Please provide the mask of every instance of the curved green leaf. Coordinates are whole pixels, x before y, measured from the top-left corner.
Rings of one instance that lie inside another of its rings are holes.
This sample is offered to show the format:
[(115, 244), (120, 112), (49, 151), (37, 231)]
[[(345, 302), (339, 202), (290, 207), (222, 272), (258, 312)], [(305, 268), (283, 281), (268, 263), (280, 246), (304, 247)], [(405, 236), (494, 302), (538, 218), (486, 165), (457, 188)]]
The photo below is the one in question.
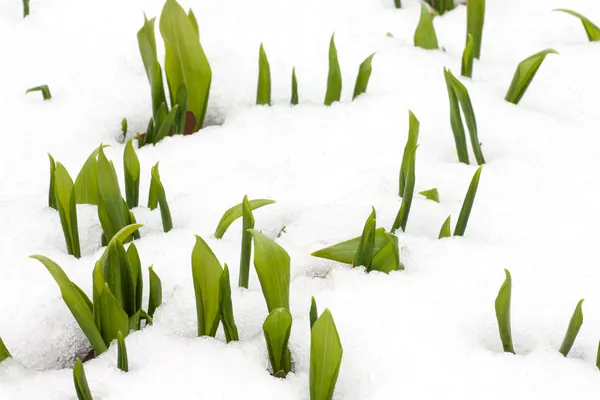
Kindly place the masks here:
[[(311, 256), (332, 260), (347, 264), (353, 264), (360, 242), (361, 236), (354, 238), (326, 248), (313, 252)], [(374, 254), (376, 255), (382, 248), (388, 244), (389, 238), (384, 228), (376, 228), (375, 233)]]
[(133, 286), (134, 296), (134, 307), (135, 313), (142, 308), (143, 286), (143, 282), (141, 266), (141, 262), (137, 248), (134, 243), (131, 243), (128, 248), (126, 253), (129, 263), (131, 270)]
[[(239, 203), (226, 211), (219, 222), (214, 235), (217, 239), (221, 239), (226, 231), (232, 223), (243, 215), (242, 204), (243, 203)], [(268, 199), (256, 199), (254, 200), (249, 200), (249, 207), (251, 211), (262, 207), (266, 205), (272, 204), (276, 202)]]
[(111, 291), (107, 283), (105, 283), (104, 288), (100, 295), (101, 321), (101, 331), (105, 342), (108, 346), (114, 340), (118, 338), (119, 332), (125, 332), (124, 335), (127, 336), (129, 332), (129, 318)]
[(600, 41), (600, 28), (597, 26), (590, 20), (584, 16), (574, 11), (566, 9), (556, 9), (552, 11), (557, 11), (569, 14), (576, 17), (580, 19), (585, 30), (588, 38), (590, 42), (595, 41)]
[(149, 283), (150, 291), (149, 296), (148, 315), (153, 318), (155, 310), (162, 304), (162, 284), (160, 279), (158, 275), (154, 271), (152, 265), (149, 268)]
[(73, 378), (78, 400), (93, 400), (87, 381), (83, 365), (79, 357), (77, 357), (75, 366), (73, 372)]
[(461, 75), (467, 77), (471, 78), (473, 69), (473, 36), (469, 33), (467, 36), (467, 41), (463, 53), (462, 58), (461, 71)]
[(55, 161), (52, 156), (48, 153), (48, 155), (50, 163), (50, 181), (49, 186), (48, 203), (49, 207), (54, 208), (52, 209), (57, 209), (56, 197), (55, 188), (55, 176), (54, 178), (55, 170), (56, 166)]
[(160, 179), (159, 169), (158, 171), (159, 162), (152, 168), (151, 175), (152, 175), (151, 182), (151, 192), (156, 196), (156, 200), (160, 207), (161, 217), (164, 232), (169, 232), (173, 228), (173, 224), (171, 215), (164, 188)]
[(467, 147), (466, 136), (460, 112), (458, 97), (455, 92), (453, 76), (448, 69), (444, 68), (444, 76), (448, 92), (450, 109), (450, 120), (453, 133), (458, 158), (461, 163), (469, 164), (469, 157)]
[(466, 230), (467, 225), (474, 202), (475, 197), (477, 192), (479, 182), (482, 169), (482, 166), (480, 166), (475, 173), (472, 179), (465, 197), (459, 216), (454, 232), (454, 236), (463, 236)]
[(398, 239), (395, 235), (385, 232), (388, 239), (388, 242), (373, 256), (370, 267), (368, 271), (377, 271), (385, 273), (388, 273), (392, 271), (404, 270), (404, 266), (399, 257)]
[(43, 99), (46, 101), (46, 100), (50, 100), (52, 98), (50, 90), (48, 86), (49, 85), (39, 85), (41, 86), (33, 87), (31, 88), (26, 90), (26, 94), (33, 92), (39, 91), (42, 92)]
[(101, 144), (99, 148), (94, 149), (87, 159), (79, 173), (75, 181), (75, 191), (77, 204), (88, 204), (97, 205), (99, 196), (98, 185), (98, 163), (97, 158), (100, 147), (101, 148), (109, 147), (107, 145)]
[(340, 101), (342, 88), (342, 77), (336, 48), (334, 40), (334, 35), (333, 33), (330, 40), (329, 53), (329, 69), (327, 83), (327, 89), (324, 102), (325, 106), (330, 106), (333, 102)]
[(227, 343), (231, 341), (238, 341), (239, 337), (237, 327), (235, 323), (231, 295), (230, 276), (227, 264), (225, 264), (223, 272), (220, 278), (220, 300), (221, 318)]
[(54, 177), (55, 193), (57, 206), (66, 243), (68, 253), (75, 256), (77, 258), (81, 258), (80, 243), (79, 241), (76, 202), (74, 184), (68, 172), (61, 163), (56, 163)]
[(127, 142), (124, 151), (123, 160), (124, 166), (125, 188), (127, 205), (130, 209), (138, 206), (139, 204), (140, 167), (140, 163), (132, 144), (133, 138)]
[(425, 3), (421, 3), (421, 13), (420, 20), (418, 24), (413, 38), (415, 47), (420, 47), (426, 50), (437, 50), (439, 47), (438, 42), (433, 23), (433, 16)]
[(196, 303), (198, 330), (198, 336), (215, 336), (218, 326), (220, 318), (220, 280), (223, 270), (218, 260), (213, 252), (205, 241), (200, 236), (196, 235), (196, 243), (192, 252), (192, 271)]
[(560, 54), (553, 49), (546, 49), (527, 58), (520, 62), (515, 72), (509, 88), (505, 96), (505, 100), (514, 104), (518, 104), (522, 98), (544, 60), (548, 54)]
[(372, 258), (373, 258), (375, 242), (376, 218), (376, 213), (374, 207), (372, 207), (372, 211), (365, 223), (363, 231), (353, 263), (353, 267), (360, 266), (364, 266), (368, 270), (370, 269)]
[(258, 81), (256, 101), (256, 105), (271, 105), (271, 81), (270, 68), (267, 56), (262, 43), (261, 43), (259, 51), (259, 66)]
[(288, 345), (292, 324), (292, 316), (288, 310), (284, 308), (275, 308), (266, 319), (263, 325), (263, 330), (267, 346), (268, 352), (273, 374), (279, 377), (285, 377), (291, 370), (291, 358), (288, 356), (289, 352)]
[(111, 162), (109, 162), (101, 147), (98, 154), (98, 181), (99, 197), (98, 212), (101, 224), (107, 241), (110, 241), (118, 231), (127, 225), (125, 214), (125, 210), (115, 169)]
[(404, 149), (402, 161), (400, 170), (399, 179), (399, 196), (403, 197), (407, 179), (409, 166), (411, 155), (414, 150), (417, 146), (419, 134), (420, 121), (416, 117), (410, 109), (409, 112), (409, 130), (407, 140)]
[(318, 317), (318, 311), (316, 301), (314, 297), (315, 296), (311, 297), (311, 305), (309, 314), (310, 326), (311, 330)]
[(448, 216), (448, 217), (444, 222), (440, 230), (439, 234), (438, 239), (446, 238), (451, 236), (451, 216)]
[(585, 301), (582, 298), (577, 304), (569, 323), (569, 325), (559, 351), (562, 355), (566, 357), (571, 349), (583, 323), (583, 319), (582, 304)]
[(155, 18), (148, 20), (144, 14), (144, 24), (137, 34), (138, 45), (147, 76), (151, 89), (153, 115), (155, 116), (162, 103), (166, 103), (165, 91), (164, 90), (162, 72), (157, 55), (155, 33), (154, 26)]
[(343, 350), (339, 335), (332, 316), (329, 309), (325, 309), (314, 325), (311, 331), (310, 372), (309, 384), (310, 388), (310, 400), (332, 400), (340, 368), (343, 354)]
[(369, 56), (360, 64), (355, 85), (354, 90), (353, 96), (353, 100), (361, 94), (366, 93), (369, 81), (372, 71), (372, 60), (375, 54), (374, 52)]
[(129, 261), (129, 257), (123, 245), (120, 241), (113, 239), (109, 243), (103, 255), (100, 260), (102, 276), (105, 282), (109, 287), (112, 294), (120, 306), (126, 313), (128, 317), (132, 316), (137, 312), (136, 305), (136, 298), (134, 274)]
[(415, 167), (417, 146), (412, 151), (409, 160), (404, 191), (401, 205), (394, 222), (391, 231), (393, 233), (400, 227), (404, 233), (405, 232), (414, 193), (415, 181)]
[(497, 297), (495, 301), (495, 307), (500, 336), (502, 343), (504, 352), (509, 352), (515, 354), (512, 341), (510, 314), (511, 300), (511, 276), (508, 270), (505, 268), (505, 280), (500, 289)]

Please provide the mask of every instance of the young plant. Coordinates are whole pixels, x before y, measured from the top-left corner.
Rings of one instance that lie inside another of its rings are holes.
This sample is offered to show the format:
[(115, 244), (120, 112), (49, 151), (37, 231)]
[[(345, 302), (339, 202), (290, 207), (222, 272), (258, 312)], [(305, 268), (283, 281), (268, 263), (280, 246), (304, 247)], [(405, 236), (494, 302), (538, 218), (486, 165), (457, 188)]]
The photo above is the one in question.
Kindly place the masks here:
[(469, 94), (466, 88), (450, 71), (445, 68), (444, 75), (447, 87), (450, 107), (450, 121), (454, 136), (457, 153), (460, 162), (469, 164), (469, 158), (466, 141), (465, 131), (460, 111), (461, 107), (465, 118), (473, 151), (478, 166), (486, 163), (479, 143), (477, 127), (475, 116)]
[(44, 100), (46, 101), (51, 99), (52, 98), (50, 90), (48, 86), (46, 85), (42, 85), (40, 86), (34, 87), (27, 90), (26, 89), (26, 94), (33, 92), (40, 91), (42, 94)]
[(454, 232), (454, 236), (463, 236), (466, 230), (467, 225), (474, 202), (477, 191), (481, 173), (482, 169), (482, 166), (480, 166), (475, 173), (472, 179), (462, 205), (458, 220), (456, 224)]
[(584, 299), (581, 299), (577, 304), (569, 323), (569, 325), (559, 351), (565, 358), (571, 349), (583, 323), (582, 302), (583, 304)]
[(296, 105), (299, 103), (298, 88), (297, 80), (295, 72), (295, 66), (292, 71), (292, 76), (291, 81), (292, 87), (292, 91), (290, 103), (292, 105)]
[(365, 223), (364, 227), (352, 266), (354, 267), (359, 266), (363, 266), (369, 271), (373, 257), (375, 242), (376, 218), (376, 213), (374, 207), (372, 207), (372, 211)]
[(281, 378), (285, 378), (292, 368), (291, 363), (291, 353), (288, 347), (289, 338), (291, 333), (292, 321), (292, 315), (286, 308), (275, 308), (267, 317), (263, 325), (263, 330), (269, 356), (270, 363), (272, 368), (272, 375)]
[(159, 206), (160, 206), (161, 218), (164, 232), (169, 232), (173, 227), (172, 220), (164, 188), (160, 179), (159, 169), (158, 171), (159, 162), (152, 169), (151, 176), (151, 183), (149, 193), (148, 207), (152, 210)]
[(437, 50), (439, 47), (438, 42), (433, 23), (433, 16), (430, 12), (427, 5), (425, 3), (421, 3), (421, 13), (420, 20), (418, 24), (413, 38), (415, 47), (420, 47), (426, 50)]
[(417, 146), (413, 148), (411, 154), (410, 152), (408, 167), (406, 171), (406, 176), (404, 189), (401, 206), (393, 223), (391, 232), (395, 233), (397, 229), (401, 228), (403, 232), (405, 232), (414, 193), (415, 181), (415, 167)]
[(124, 372), (129, 372), (127, 351), (124, 337), (121, 331), (119, 331), (117, 337), (118, 350), (117, 357), (117, 368)]
[(451, 236), (451, 216), (448, 216), (448, 217), (444, 222), (440, 230), (439, 234), (438, 239), (446, 238)]
[(220, 299), (221, 319), (227, 343), (231, 341), (239, 341), (239, 337), (237, 327), (234, 319), (231, 295), (230, 276), (227, 264), (225, 264), (223, 272), (220, 278)]
[(462, 58), (461, 71), (461, 75), (467, 77), (471, 78), (473, 69), (473, 36), (469, 33), (467, 36), (467, 41), (463, 53)]
[(30, 13), (29, 0), (23, 0), (23, 18), (27, 17), (29, 14)]
[(267, 56), (262, 43), (261, 43), (259, 51), (259, 68), (258, 81), (256, 103), (258, 105), (271, 105), (271, 82), (270, 67)]
[(399, 176), (399, 187), (398, 196), (403, 197), (409, 170), (410, 161), (411, 155), (414, 151), (416, 149), (418, 140), (420, 123), (411, 110), (409, 110), (409, 130), (407, 140), (404, 149), (402, 161)]
[(500, 289), (497, 297), (495, 301), (495, 308), (499, 331), (500, 336), (504, 352), (509, 352), (515, 354), (513, 346), (511, 330), (510, 312), (511, 302), (511, 276), (508, 270), (505, 268), (505, 280)]
[(479, 60), (481, 51), (482, 37), (485, 15), (485, 0), (469, 0), (467, 4), (467, 41), (469, 33), (473, 38), (473, 57)]
[(50, 163), (50, 175), (49, 186), (48, 203), (49, 207), (57, 210), (56, 194), (55, 189), (55, 177), (54, 177), (56, 166), (55, 160), (53, 158), (49, 153), (48, 155)]
[(6, 347), (2, 339), (0, 337), (0, 363), (6, 359), (11, 358), (12, 358), (12, 356), (9, 351)]
[(249, 230), (254, 228), (255, 220), (253, 215), (246, 195), (243, 200), (242, 205), (242, 239), (240, 261), (239, 286), (247, 289), (249, 284), (249, 276), (251, 252), (252, 240), (252, 236)]
[(139, 206), (140, 167), (140, 163), (132, 144), (133, 140), (132, 138), (125, 146), (123, 158), (125, 183), (126, 200), (129, 209)]
[(220, 309), (220, 280), (224, 270), (215, 255), (208, 245), (201, 237), (196, 235), (196, 243), (192, 252), (192, 271), (196, 301), (198, 336), (215, 336), (217, 331), (221, 316)]
[(437, 203), (440, 203), (438, 188), (433, 188), (431, 189), (419, 192), (419, 194), (425, 197), (426, 199), (431, 200)]
[(372, 60), (375, 54), (373, 53), (369, 56), (360, 64), (355, 85), (353, 96), (353, 100), (360, 95), (366, 92), (371, 74), (372, 70)]
[(73, 182), (69, 174), (62, 164), (56, 163), (54, 175), (54, 180), (56, 204), (59, 213), (68, 253), (75, 256), (77, 259), (81, 257), (80, 245), (78, 229), (75, 190)]
[(137, 34), (138, 45), (145, 69), (146, 73), (151, 88), (152, 106), (153, 114), (155, 118), (161, 105), (166, 103), (165, 93), (163, 83), (162, 70), (158, 60), (156, 47), (155, 30), (154, 28), (155, 18), (148, 20), (144, 14), (144, 24)]
[(311, 305), (309, 315), (310, 325), (311, 331), (314, 324), (318, 318), (318, 311), (316, 301), (314, 297), (315, 296), (311, 297)]
[(176, 118), (179, 114), (179, 105), (175, 104), (171, 110), (167, 113), (166, 105), (163, 103), (159, 109), (157, 116), (150, 119), (148, 129), (139, 146), (140, 147), (148, 143), (155, 145), (171, 133), (175, 125)]
[(591, 42), (596, 41), (600, 41), (600, 28), (597, 26), (590, 20), (584, 16), (574, 11), (566, 9), (556, 9), (552, 11), (557, 11), (561, 12), (566, 13), (580, 19), (583, 26), (587, 35), (589, 41)]
[(121, 132), (123, 136), (123, 140), (124, 139), (127, 133), (128, 129), (128, 123), (126, 118), (123, 118), (121, 122)]
[[(214, 234), (217, 239), (221, 239), (229, 227), (234, 221), (243, 216), (243, 203), (239, 203), (226, 211), (219, 222)], [(267, 199), (257, 199), (253, 200), (249, 200), (248, 204), (251, 211), (267, 205), (275, 203), (275, 201)]]
[(342, 88), (342, 77), (336, 48), (334, 40), (334, 35), (333, 33), (330, 40), (329, 53), (329, 69), (327, 83), (327, 89), (324, 102), (325, 106), (330, 106), (333, 102), (340, 101)]
[(162, 304), (162, 284), (160, 279), (158, 275), (154, 271), (153, 266), (149, 266), (149, 285), (150, 289), (149, 294), (148, 315), (153, 318), (155, 310)]
[(87, 159), (79, 173), (75, 181), (75, 195), (77, 204), (85, 204), (98, 205), (99, 200), (98, 177), (98, 163), (97, 159), (100, 149), (104, 149), (108, 145), (101, 144), (98, 148), (94, 149)]
[(329, 309), (325, 309), (324, 311), (314, 324), (311, 331), (310, 370), (309, 376), (310, 400), (332, 400), (340, 368), (343, 354), (343, 349), (335, 323)]
[(558, 52), (552, 49), (545, 49), (523, 60), (518, 66), (512, 79), (511, 84), (505, 96), (505, 100), (517, 105), (522, 98), (544, 60), (548, 54), (559, 54)]
[(454, 0), (425, 0), (439, 15), (443, 15), (445, 13), (454, 9), (455, 5)]
[(85, 373), (83, 365), (80, 358), (77, 356), (75, 366), (73, 372), (73, 378), (78, 400), (93, 400), (88, 384)]

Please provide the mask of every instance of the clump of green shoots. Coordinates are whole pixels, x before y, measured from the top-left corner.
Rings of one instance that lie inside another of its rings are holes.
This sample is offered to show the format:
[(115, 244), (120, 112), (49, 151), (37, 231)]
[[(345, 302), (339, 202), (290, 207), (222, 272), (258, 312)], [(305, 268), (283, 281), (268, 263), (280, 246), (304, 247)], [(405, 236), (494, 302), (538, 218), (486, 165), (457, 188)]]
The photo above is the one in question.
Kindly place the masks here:
[(292, 315), (286, 308), (275, 308), (268, 316), (264, 322), (263, 326), (263, 330), (273, 375), (279, 378), (285, 378), (292, 369), (291, 353), (288, 347), (292, 324)]
[(164, 232), (168, 232), (173, 228), (173, 224), (164, 188), (160, 178), (159, 169), (158, 171), (159, 162), (156, 165), (152, 167), (150, 188), (149, 190), (148, 207), (152, 210), (156, 209), (157, 206), (160, 206), (161, 218)]
[(340, 101), (342, 88), (342, 77), (336, 48), (334, 40), (334, 35), (333, 33), (330, 40), (329, 53), (329, 69), (327, 83), (327, 89), (324, 102), (325, 106), (330, 106), (333, 102)]
[(83, 365), (80, 358), (77, 356), (75, 366), (73, 372), (73, 378), (78, 400), (93, 400), (90, 389), (88, 384)]
[(271, 82), (270, 67), (268, 59), (262, 43), (261, 43), (259, 51), (259, 69), (257, 90), (256, 105), (271, 105)]
[(514, 104), (518, 104), (522, 98), (544, 60), (548, 54), (558, 54), (558, 52), (553, 49), (545, 49), (523, 60), (518, 66), (515, 72), (509, 88), (504, 99), (507, 101)]
[(40, 91), (42, 94), (44, 101), (49, 100), (52, 98), (50, 90), (48, 86), (46, 85), (43, 85), (35, 87), (26, 90), (26, 94), (33, 92)]
[(319, 318), (315, 322), (311, 329), (310, 371), (309, 376), (310, 400), (332, 400), (340, 369), (343, 353), (343, 349), (335, 323), (330, 310), (326, 308)]
[(495, 308), (499, 331), (500, 336), (504, 352), (509, 352), (515, 354), (512, 339), (510, 315), (512, 282), (510, 272), (505, 268), (505, 280), (500, 289), (497, 297), (495, 301)]
[(581, 22), (584, 28), (588, 38), (590, 42), (596, 41), (600, 41), (600, 28), (597, 26), (590, 20), (584, 16), (574, 11), (566, 9), (556, 9), (552, 11), (557, 11), (561, 12), (566, 13), (580, 19)]
[(467, 3), (467, 42), (469, 34), (473, 37), (473, 57), (479, 60), (481, 52), (482, 37), (485, 15), (485, 0), (469, 0)]
[(430, 13), (427, 5), (425, 3), (421, 3), (421, 16), (414, 35), (414, 47), (420, 47), (426, 50), (435, 50), (439, 48), (438, 42), (433, 23), (434, 16)]
[(581, 299), (577, 304), (569, 323), (568, 328), (562, 343), (560, 347), (559, 352), (565, 357), (567, 356), (572, 347), (581, 327), (583, 323), (583, 319), (582, 304), (585, 299)]

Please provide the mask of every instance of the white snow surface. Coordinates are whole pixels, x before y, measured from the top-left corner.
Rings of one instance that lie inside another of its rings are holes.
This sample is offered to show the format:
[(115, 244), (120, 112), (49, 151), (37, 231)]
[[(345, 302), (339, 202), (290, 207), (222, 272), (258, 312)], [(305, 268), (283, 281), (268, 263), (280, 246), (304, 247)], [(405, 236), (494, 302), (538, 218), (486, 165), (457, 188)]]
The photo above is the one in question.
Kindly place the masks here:
[[(598, 399), (600, 374), (595, 365), (600, 328), (600, 291), (598, 188), (600, 184), (599, 43), (589, 43), (579, 20), (550, 10), (561, 7), (575, 9), (600, 24), (600, 3), (588, 0), (488, 0), (481, 61), (475, 61), (473, 80), (461, 78), (471, 93), (486, 161), (466, 236), (437, 240), (439, 228), (450, 213), (454, 225), (475, 167), (457, 162), (442, 68), (448, 67), (459, 77), (466, 26), (466, 8), (461, 6), (434, 21), (442, 51), (427, 51), (413, 47), (412, 39), (421, 8), (417, 0), (402, 0), (404, 9), (395, 10), (392, 0), (184, 0), (181, 5), (194, 9), (213, 76), (206, 128), (191, 136), (170, 138), (137, 151), (142, 167), (140, 207), (133, 211), (144, 226), (137, 244), (144, 266), (152, 265), (163, 281), (163, 304), (155, 313), (155, 324), (127, 337), (130, 373), (123, 373), (116, 368), (116, 346), (84, 366), (95, 399), (309, 399), (309, 298), (314, 295), (320, 310), (331, 309), (345, 350), (334, 400), (445, 399)], [(122, 180), (121, 118), (129, 119), (129, 138), (144, 130), (151, 113), (150, 92), (135, 38), (144, 16), (158, 16), (164, 0), (31, 0), (31, 15), (23, 20), (21, 1), (1, 0), (0, 5), (0, 113), (2, 117), (0, 157), (0, 335), (15, 358), (0, 364), (0, 399), (76, 399), (72, 378), (73, 361), (91, 348), (63, 301), (58, 287), (42, 265), (27, 256), (41, 253), (56, 261), (81, 288), (91, 295), (91, 270), (102, 252), (99, 223), (94, 206), (77, 206), (83, 258), (68, 256), (57, 212), (47, 207), (48, 153), (66, 166), (74, 179), (86, 158), (102, 141)], [(212, 235), (224, 211), (246, 195), (278, 201), (255, 212), (256, 227), (274, 239), (285, 225), (286, 230), (277, 241), (291, 254), (291, 310), (294, 320), (290, 343), (296, 370), (284, 380), (270, 376), (262, 325), (268, 311), (253, 268), (249, 290), (236, 288), (242, 229), (238, 219), (220, 241)], [(386, 275), (311, 257), (311, 252), (359, 235), (373, 204), (379, 226), (390, 228), (401, 201), (397, 195), (398, 171), (407, 134), (409, 108), (421, 121), (415, 191), (439, 188), (440, 205), (416, 194), (406, 232), (398, 234), (407, 270)], [(231, 270), (233, 305), (241, 341), (227, 344), (221, 329), (216, 338), (198, 338), (190, 259), (195, 233), (203, 237)], [(547, 57), (519, 106), (503, 101), (518, 61), (547, 47), (561, 52)], [(513, 276), (512, 326), (516, 355), (502, 353), (493, 303), (503, 280), (506, 267)], [(159, 212), (145, 208), (152, 164), (158, 162), (174, 221), (174, 230), (163, 234)], [(326, 88), (329, 38), (334, 31), (343, 77), (343, 100), (328, 108), (322, 105)], [(263, 42), (271, 64), (273, 107), (255, 106), (259, 43)], [(582, 297), (585, 322), (568, 358), (557, 352), (576, 304)], [(375, 51), (368, 93), (351, 102), (358, 64)], [(289, 107), (291, 69), (296, 66), (301, 104)], [(43, 102), (40, 93), (24, 94), (27, 88), (48, 83), (53, 99)]]

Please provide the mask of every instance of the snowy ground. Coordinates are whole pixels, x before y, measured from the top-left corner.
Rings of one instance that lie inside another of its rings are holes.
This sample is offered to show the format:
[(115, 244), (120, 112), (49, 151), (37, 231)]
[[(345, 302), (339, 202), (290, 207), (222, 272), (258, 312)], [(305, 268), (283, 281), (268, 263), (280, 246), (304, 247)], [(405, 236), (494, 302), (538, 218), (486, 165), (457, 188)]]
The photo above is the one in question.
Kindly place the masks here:
[[(450, 124), (443, 66), (459, 75), (467, 11), (464, 6), (434, 20), (439, 40), (446, 51), (424, 51), (411, 45), (420, 10), (417, 0), (403, 0), (405, 9), (395, 11), (392, 0), (253, 0), (188, 0), (199, 20), (202, 42), (214, 72), (208, 115), (211, 126), (192, 136), (171, 138), (138, 152), (142, 166), (141, 203), (145, 204), (152, 165), (158, 161), (176, 227), (164, 235), (158, 214), (141, 207), (134, 212), (145, 225), (137, 245), (144, 265), (153, 264), (163, 283), (164, 299), (153, 326), (131, 334), (127, 341), (131, 371), (125, 375), (116, 368), (116, 348), (84, 365), (95, 399), (308, 399), (310, 295), (332, 311), (345, 350), (334, 400), (428, 399), (596, 399), (600, 390), (600, 372), (594, 367), (600, 330), (600, 268), (597, 264), (600, 217), (597, 207), (600, 182), (600, 114), (598, 110), (600, 44), (589, 43), (577, 19), (550, 11), (558, 7), (572, 8), (600, 24), (600, 4), (586, 0), (488, 0), (481, 61), (475, 64), (473, 81), (465, 80), (474, 105), (486, 161), (466, 237), (436, 240), (441, 224), (450, 213), (454, 223), (475, 167), (457, 163)], [(111, 145), (105, 151), (121, 172), (123, 145), (118, 140), (121, 118), (128, 118), (131, 135), (144, 129), (150, 114), (149, 89), (135, 39), (144, 15), (158, 16), (163, 0), (31, 1), (31, 15), (23, 21), (21, 1), (0, 1), (0, 114), (2, 118), (0, 159), (0, 335), (15, 358), (0, 364), (0, 399), (75, 399), (71, 368), (75, 355), (84, 353), (88, 345), (48, 272), (28, 255), (42, 254), (54, 259), (83, 290), (91, 294), (91, 270), (100, 253), (100, 229), (94, 206), (78, 207), (83, 256), (79, 261), (67, 255), (57, 213), (47, 207), (48, 151), (75, 176), (90, 152), (102, 142)], [(221, 330), (216, 339), (198, 338), (190, 260), (195, 233), (206, 239), (221, 261), (232, 266), (232, 283), (237, 281), (241, 228), (238, 220), (220, 242), (211, 237), (223, 212), (245, 196), (277, 200), (277, 204), (255, 211), (257, 227), (273, 238), (286, 225), (279, 242), (292, 258), (291, 309), (294, 319), (291, 342), (296, 371), (283, 381), (270, 376), (261, 326), (268, 312), (254, 271), (249, 290), (233, 289), (234, 312), (242, 341), (226, 345)], [(439, 188), (441, 205), (416, 196), (406, 232), (399, 241), (408, 248), (405, 271), (384, 276), (311, 257), (310, 252), (358, 235), (373, 204), (378, 212), (378, 225), (389, 229), (400, 203), (397, 193), (398, 170), (408, 129), (407, 112), (411, 108), (421, 122), (416, 191)], [(505, 267), (513, 276), (512, 327), (517, 356), (502, 353), (493, 306)], [(561, 54), (548, 56), (519, 106), (502, 101), (519, 60), (550, 46)], [(344, 81), (343, 102), (324, 108), (328, 43), (334, 30)], [(254, 106), (260, 42), (269, 56), (273, 83), (273, 108)], [(578, 299), (584, 298), (584, 325), (568, 358), (557, 351)], [(350, 102), (358, 64), (372, 52), (376, 52), (368, 94)], [(297, 67), (301, 105), (289, 108), (291, 67)], [(39, 93), (24, 95), (27, 87), (48, 83), (54, 99), (44, 103)]]

